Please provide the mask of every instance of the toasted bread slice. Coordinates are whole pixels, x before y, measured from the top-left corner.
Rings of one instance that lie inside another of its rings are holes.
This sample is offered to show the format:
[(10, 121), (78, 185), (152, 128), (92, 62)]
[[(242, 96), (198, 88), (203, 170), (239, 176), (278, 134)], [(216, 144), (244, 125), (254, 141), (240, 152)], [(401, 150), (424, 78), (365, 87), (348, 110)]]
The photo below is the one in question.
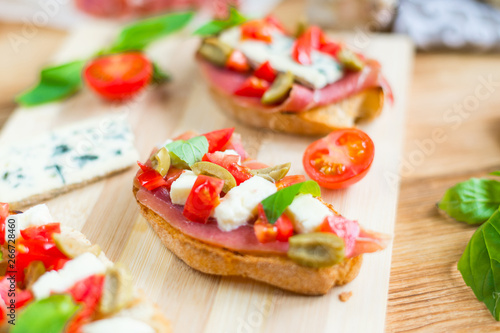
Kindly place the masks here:
[(213, 86), (210, 86), (210, 92), (213, 98), (219, 106), (226, 114), (243, 123), (258, 128), (265, 128), (281, 132), (303, 135), (316, 135), (314, 136), (326, 135), (335, 130), (340, 128), (353, 127), (356, 123), (367, 120), (371, 120), (380, 114), (384, 105), (384, 93), (382, 88), (373, 88), (369, 89), (350, 97), (346, 98), (339, 102), (301, 112), (275, 112), (273, 113), (263, 112), (255, 108), (242, 105), (238, 100), (238, 96), (231, 95)]
[[(142, 215), (143, 215), (158, 235), (165, 246), (188, 265), (195, 269), (208, 274), (245, 277), (270, 284), (283, 289), (302, 294), (313, 295), (322, 295), (327, 293), (332, 287), (346, 284), (356, 278), (362, 263), (362, 255), (348, 259), (337, 265), (326, 268), (316, 269), (300, 266), (286, 257), (278, 256), (261, 256), (239, 253), (223, 248), (207, 244), (184, 234), (175, 228), (153, 211), (138, 201)], [(134, 187), (134, 196), (139, 189)]]

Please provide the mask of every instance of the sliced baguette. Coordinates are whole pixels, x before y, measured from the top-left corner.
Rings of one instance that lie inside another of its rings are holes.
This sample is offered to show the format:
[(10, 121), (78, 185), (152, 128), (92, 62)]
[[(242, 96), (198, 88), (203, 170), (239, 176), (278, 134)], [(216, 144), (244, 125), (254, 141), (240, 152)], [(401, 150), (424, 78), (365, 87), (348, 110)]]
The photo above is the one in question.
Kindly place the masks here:
[(210, 92), (214, 100), (225, 113), (231, 117), (245, 124), (258, 128), (264, 128), (287, 133), (303, 135), (326, 135), (335, 130), (340, 128), (353, 127), (356, 123), (367, 120), (371, 120), (380, 114), (384, 105), (384, 94), (382, 88), (372, 88), (345, 99), (339, 102), (319, 107), (303, 112), (276, 112), (272, 113), (264, 112), (254, 108), (243, 105), (238, 101), (238, 97), (227, 93), (216, 87), (211, 85)]
[[(192, 268), (208, 274), (245, 277), (270, 284), (280, 288), (301, 294), (314, 295), (322, 295), (327, 293), (332, 287), (346, 284), (354, 279), (359, 272), (362, 262), (362, 255), (344, 261), (337, 265), (328, 268), (316, 269), (304, 267), (297, 264), (285, 257), (277, 256), (260, 256), (240, 253), (207, 244), (186, 235), (172, 226), (159, 215), (138, 201), (142, 214), (158, 235), (165, 246), (179, 258)], [(134, 187), (134, 196), (139, 189)]]

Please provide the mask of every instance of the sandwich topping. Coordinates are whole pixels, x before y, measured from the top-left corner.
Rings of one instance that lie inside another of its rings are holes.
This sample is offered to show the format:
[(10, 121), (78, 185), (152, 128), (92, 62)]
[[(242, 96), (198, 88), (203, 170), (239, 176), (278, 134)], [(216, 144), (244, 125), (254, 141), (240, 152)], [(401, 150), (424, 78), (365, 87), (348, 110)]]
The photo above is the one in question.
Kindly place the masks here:
[[(136, 197), (139, 202), (159, 215), (174, 228), (186, 235), (205, 243), (243, 253), (284, 255), (302, 265), (314, 267), (330, 266), (346, 258), (354, 257), (363, 253), (372, 252), (385, 248), (388, 240), (387, 236), (363, 230), (357, 222), (344, 218), (322, 200), (319, 185), (301, 175), (287, 175), (290, 168), (289, 163), (272, 167), (250, 159), (244, 150), (239, 136), (232, 127), (200, 135), (187, 133), (155, 149), (147, 163), (139, 163), (140, 168), (133, 183), (137, 190)], [(168, 171), (163, 167), (169, 164)]]

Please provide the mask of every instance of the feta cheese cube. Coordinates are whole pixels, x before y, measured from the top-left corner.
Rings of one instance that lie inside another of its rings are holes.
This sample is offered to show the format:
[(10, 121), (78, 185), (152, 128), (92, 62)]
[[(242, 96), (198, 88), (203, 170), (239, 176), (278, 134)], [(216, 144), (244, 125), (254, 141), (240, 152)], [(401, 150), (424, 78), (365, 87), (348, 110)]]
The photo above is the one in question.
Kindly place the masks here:
[(221, 202), (215, 209), (214, 216), (217, 220), (219, 229), (226, 231), (230, 231), (236, 229), (241, 226), (246, 224), (257, 212), (257, 207), (260, 202), (277, 191), (275, 184), (272, 183), (260, 177), (255, 176), (249, 179), (238, 186), (231, 189), (221, 201)]
[(170, 196), (173, 204), (181, 205), (185, 205), (188, 197), (193, 186), (196, 181), (197, 177), (192, 171), (184, 171), (179, 178), (174, 181), (171, 186)]
[(295, 230), (299, 233), (307, 233), (315, 231), (323, 222), (326, 217), (335, 215), (325, 204), (324, 204), (310, 194), (305, 194), (296, 197), (285, 212), (292, 222)]

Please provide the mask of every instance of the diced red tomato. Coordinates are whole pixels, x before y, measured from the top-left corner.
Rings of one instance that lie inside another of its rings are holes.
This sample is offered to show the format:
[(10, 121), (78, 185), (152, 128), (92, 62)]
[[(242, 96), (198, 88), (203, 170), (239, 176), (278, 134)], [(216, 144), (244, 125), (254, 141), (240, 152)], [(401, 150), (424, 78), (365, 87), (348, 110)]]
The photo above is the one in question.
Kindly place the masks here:
[(282, 33), (286, 33), (286, 31), (284, 27), (280, 21), (274, 16), (273, 15), (269, 15), (264, 18), (264, 22), (276, 28), (282, 32)]
[(199, 175), (188, 197), (182, 214), (189, 220), (194, 222), (205, 223), (207, 222), (214, 208), (219, 204), (220, 194), (224, 185), (224, 180), (203, 175)]
[(278, 241), (287, 242), (290, 237), (293, 236), (294, 229), (292, 224), (289, 218), (284, 214), (277, 220), (275, 224), (270, 224), (267, 219), (262, 204), (259, 204), (258, 209), (258, 218), (254, 225), (254, 232), (257, 238), (260, 243), (264, 243)]
[(60, 227), (60, 223), (50, 223), (45, 225), (37, 226), (32, 226), (20, 231), (20, 233), (24, 240), (39, 240), (47, 242), (51, 242), (53, 233), (60, 233), (61, 231)]
[(361, 180), (368, 172), (373, 162), (375, 151), (374, 143), (368, 135), (359, 129), (351, 128), (332, 132), (326, 137), (312, 143), (306, 150), (303, 157), (303, 162), (304, 168), (308, 175), (321, 186), (333, 189), (345, 188)]
[[(8, 307), (11, 302), (13, 293), (9, 290), (11, 290), (11, 283), (7, 275), (0, 280), (0, 296)], [(16, 287), (15, 288), (15, 308), (21, 308), (27, 303), (32, 300), (33, 296), (29, 290), (22, 290)], [(11, 296), (8, 296), (10, 292)]]
[(6, 222), (6, 220), (9, 214), (9, 204), (7, 203), (0, 203), (0, 245), (3, 245), (5, 242)]
[(319, 228), (319, 231), (332, 233), (343, 239), (345, 244), (345, 253), (350, 254), (353, 250), (356, 244), (356, 240), (360, 233), (360, 227), (357, 221), (350, 220), (340, 215), (334, 215), (326, 218), (322, 224)]
[(228, 59), (226, 63), (226, 68), (232, 70), (239, 72), (245, 72), (249, 71), (250, 67), (250, 65), (247, 59), (243, 53), (241, 51), (237, 50), (233, 50)]
[(277, 190), (280, 190), (286, 187), (299, 183), (306, 181), (306, 179), (304, 175), (289, 175), (291, 176), (286, 176), (276, 183)]
[(254, 231), (257, 238), (260, 243), (265, 243), (272, 242), (276, 241), (278, 232), (278, 229), (276, 225), (268, 224), (270, 223), (265, 223), (261, 221), (257, 221), (254, 225)]
[(311, 52), (315, 49), (319, 49), (321, 45), (325, 43), (326, 39), (323, 32), (319, 27), (315, 26), (311, 26), (295, 41), (292, 52), (292, 57), (299, 63), (304, 65), (308, 65), (312, 63), (311, 56)]
[(208, 152), (211, 153), (222, 150), (224, 146), (228, 143), (232, 136), (234, 131), (234, 128), (225, 128), (227, 129), (223, 129), (214, 131), (204, 134), (203, 134), (207, 139), (209, 146)]
[(275, 79), (277, 75), (275, 70), (271, 66), (269, 61), (267, 61), (263, 63), (254, 71), (253, 75), (258, 78), (263, 79), (269, 82), (273, 82)]
[(104, 275), (93, 275), (78, 282), (72, 287), (68, 291), (76, 302), (81, 304), (81, 308), (67, 325), (66, 332), (71, 333), (77, 333), (81, 332), (81, 327), (91, 321), (96, 313), (96, 309), (98, 305), (103, 292), (105, 278)]
[(137, 178), (142, 186), (151, 191), (159, 187), (164, 186), (167, 184), (165, 180), (157, 171), (153, 169), (149, 169), (149, 170), (144, 172), (140, 174)]
[(271, 26), (262, 20), (252, 20), (244, 23), (240, 26), (242, 39), (254, 39), (262, 41), (268, 43), (272, 43), (272, 37), (271, 33), (272, 31)]
[(290, 237), (293, 236), (294, 230), (292, 222), (290, 220), (286, 214), (282, 214), (275, 224), (277, 228), (277, 230), (276, 241), (287, 242)]
[(247, 78), (241, 86), (234, 91), (234, 94), (238, 96), (251, 97), (256, 97), (261, 98), (269, 87), (270, 87), (270, 83), (266, 80), (260, 79), (254, 76)]
[(240, 156), (242, 161), (246, 161), (249, 157), (248, 153), (246, 151), (243, 146), (242, 142), (241, 135), (237, 133), (233, 133), (229, 141), (221, 150), (226, 150), (231, 149), (236, 151)]
[(151, 170), (151, 167), (147, 166), (147, 165), (142, 163), (139, 161), (137, 161), (138, 166), (140, 167), (143, 172), (145, 172)]
[(88, 86), (103, 98), (114, 101), (121, 101), (132, 97), (145, 88), (151, 80), (153, 73), (153, 66), (150, 60), (143, 54), (139, 52), (130, 52), (101, 56), (91, 61), (84, 70), (83, 76)]
[(221, 152), (216, 152), (214, 153), (208, 153), (203, 156), (203, 161), (211, 162), (221, 166), (229, 171), (234, 177), (236, 181), (237, 185), (238, 185), (247, 180), (253, 176), (249, 171), (249, 169), (245, 167), (238, 164), (239, 157), (235, 155), (226, 155)]
[(173, 141), (182, 140), (188, 140), (194, 137), (198, 136), (198, 135), (195, 131), (191, 131), (191, 130), (183, 133), (172, 139)]
[(336, 58), (338, 53), (342, 48), (343, 46), (339, 43), (331, 42), (327, 42), (320, 46), (319, 51), (326, 53)]
[(170, 168), (165, 178), (166, 178), (166, 185), (165, 183), (166, 188), (170, 191), (172, 183), (179, 178), (183, 171), (182, 169), (178, 169), (174, 167), (170, 167)]

